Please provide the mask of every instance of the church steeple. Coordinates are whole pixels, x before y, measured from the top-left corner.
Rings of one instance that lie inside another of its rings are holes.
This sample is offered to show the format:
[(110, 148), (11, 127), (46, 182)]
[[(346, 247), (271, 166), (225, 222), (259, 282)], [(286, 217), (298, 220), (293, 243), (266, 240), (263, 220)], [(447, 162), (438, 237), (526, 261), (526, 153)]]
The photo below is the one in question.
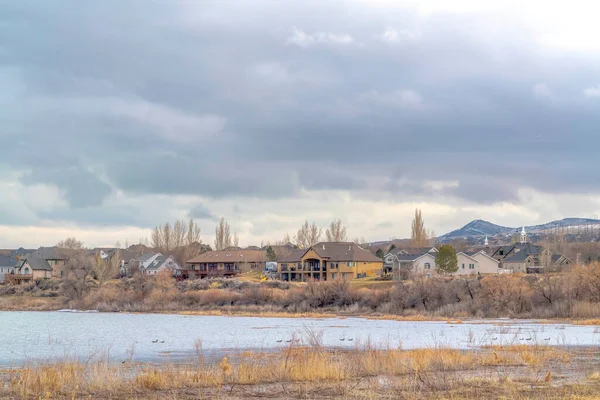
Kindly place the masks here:
[(523, 226), (521, 231), (520, 238), (520, 243), (522, 244), (526, 244), (528, 241), (527, 232), (526, 234), (525, 227)]

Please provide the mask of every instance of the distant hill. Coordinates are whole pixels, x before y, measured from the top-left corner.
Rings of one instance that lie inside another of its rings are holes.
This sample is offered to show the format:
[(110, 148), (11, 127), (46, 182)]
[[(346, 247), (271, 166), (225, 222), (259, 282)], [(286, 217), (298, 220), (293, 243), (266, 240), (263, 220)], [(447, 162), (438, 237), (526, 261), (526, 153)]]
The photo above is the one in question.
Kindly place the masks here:
[[(487, 221), (481, 220), (475, 220), (460, 228), (437, 238), (441, 241), (450, 240), (458, 238), (468, 238), (481, 237), (487, 235), (491, 237), (500, 234), (512, 234), (520, 231), (521, 227), (508, 227), (497, 225)], [(592, 226), (600, 226), (600, 220), (596, 219), (578, 218), (567, 218), (550, 222), (543, 224), (524, 227), (528, 233), (540, 233), (559, 228), (566, 228), (571, 229), (579, 227)]]

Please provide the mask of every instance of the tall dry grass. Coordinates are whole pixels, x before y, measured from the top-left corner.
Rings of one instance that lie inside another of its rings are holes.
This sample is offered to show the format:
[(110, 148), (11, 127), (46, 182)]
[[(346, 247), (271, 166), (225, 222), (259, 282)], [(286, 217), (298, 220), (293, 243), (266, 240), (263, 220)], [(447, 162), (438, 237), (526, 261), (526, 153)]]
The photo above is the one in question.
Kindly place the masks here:
[(107, 359), (86, 363), (66, 360), (52, 364), (30, 365), (9, 372), (5, 385), (0, 385), (0, 393), (21, 398), (36, 398), (114, 396), (138, 395), (142, 393), (172, 390), (210, 388), (221, 390), (239, 385), (260, 385), (289, 382), (294, 383), (342, 382), (362, 380), (370, 377), (391, 376), (408, 378), (419, 384), (440, 374), (444, 373), (502, 366), (515, 366), (540, 368), (551, 363), (570, 363), (567, 351), (541, 346), (514, 346), (492, 347), (477, 351), (463, 351), (444, 348), (435, 348), (415, 350), (389, 349), (377, 349), (367, 343), (349, 351), (328, 350), (317, 345), (313, 347), (296, 347), (292, 345), (279, 353), (244, 353), (237, 355), (234, 363), (226, 358), (217, 363), (207, 363), (202, 356), (200, 343), (198, 357), (190, 364), (158, 366), (110, 363)]

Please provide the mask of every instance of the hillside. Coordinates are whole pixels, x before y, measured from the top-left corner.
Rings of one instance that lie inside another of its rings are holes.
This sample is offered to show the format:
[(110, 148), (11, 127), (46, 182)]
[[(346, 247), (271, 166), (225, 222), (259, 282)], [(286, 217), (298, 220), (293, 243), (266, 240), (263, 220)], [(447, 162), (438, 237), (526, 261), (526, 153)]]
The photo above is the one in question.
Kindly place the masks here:
[[(457, 238), (462, 238), (481, 237), (486, 235), (493, 236), (500, 234), (511, 234), (520, 231), (521, 227), (508, 227), (497, 225), (487, 221), (479, 220), (474, 220), (459, 229), (453, 231), (439, 237), (441, 241)], [(559, 228), (574, 229), (578, 227), (600, 226), (600, 220), (583, 218), (566, 218), (561, 220), (553, 221), (547, 223), (531, 226), (524, 227), (528, 233), (539, 233)]]

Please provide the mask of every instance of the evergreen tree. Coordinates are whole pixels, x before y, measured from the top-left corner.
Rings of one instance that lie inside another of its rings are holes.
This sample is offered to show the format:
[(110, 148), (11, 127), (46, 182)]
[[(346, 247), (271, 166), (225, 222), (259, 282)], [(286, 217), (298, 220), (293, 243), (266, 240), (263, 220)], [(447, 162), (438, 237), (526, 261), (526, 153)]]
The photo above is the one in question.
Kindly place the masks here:
[(271, 246), (268, 246), (267, 250), (266, 251), (267, 259), (270, 261), (275, 261), (277, 260), (277, 256)]
[(445, 244), (440, 247), (435, 259), (436, 267), (437, 272), (441, 274), (448, 274), (456, 272), (458, 269), (458, 262), (456, 252), (454, 248), (450, 244)]

